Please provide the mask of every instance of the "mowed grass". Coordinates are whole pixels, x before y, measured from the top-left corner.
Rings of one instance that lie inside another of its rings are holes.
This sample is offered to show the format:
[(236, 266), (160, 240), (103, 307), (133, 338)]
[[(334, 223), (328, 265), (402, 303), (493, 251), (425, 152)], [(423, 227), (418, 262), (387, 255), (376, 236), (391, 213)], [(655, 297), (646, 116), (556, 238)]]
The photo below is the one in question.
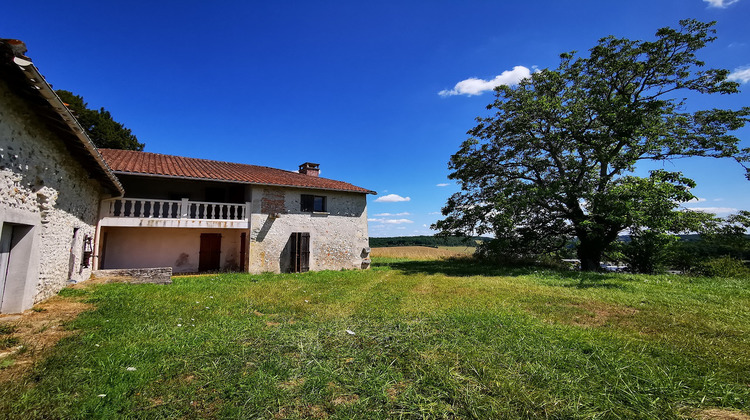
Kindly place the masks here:
[(38, 364), (24, 380), (0, 385), (0, 414), (6, 418), (578, 418), (699, 418), (705, 413), (741, 416), (750, 414), (750, 280), (564, 272), (486, 267), (469, 260), (438, 260), (376, 259), (371, 270), (274, 275), (229, 274), (176, 278), (171, 286), (104, 284), (70, 293), (97, 306), (69, 325), (78, 333), (61, 341), (50, 357)]

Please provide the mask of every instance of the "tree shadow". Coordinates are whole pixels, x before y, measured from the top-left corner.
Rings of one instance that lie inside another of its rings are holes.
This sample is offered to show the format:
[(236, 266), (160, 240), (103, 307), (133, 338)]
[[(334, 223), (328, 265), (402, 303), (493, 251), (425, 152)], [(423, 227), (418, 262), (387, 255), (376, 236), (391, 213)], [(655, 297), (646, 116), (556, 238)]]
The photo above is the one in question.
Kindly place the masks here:
[(451, 259), (431, 260), (415, 260), (393, 261), (386, 262), (374, 261), (372, 267), (387, 267), (409, 275), (415, 274), (442, 275), (453, 277), (471, 277), (475, 276), (496, 277), (517, 277), (529, 275), (542, 271), (547, 274), (543, 282), (552, 285), (571, 288), (584, 289), (600, 288), (605, 289), (623, 289), (627, 288), (621, 282), (628, 280), (621, 275), (610, 273), (589, 273), (560, 269), (554, 269), (529, 266), (502, 266), (479, 261), (469, 258), (455, 258)]
[(406, 274), (424, 274), (433, 275), (440, 274), (455, 277), (486, 276), (521, 276), (534, 272), (534, 267), (513, 267), (494, 265), (477, 262), (476, 260), (464, 258), (457, 258), (455, 259), (427, 260), (415, 260), (388, 262), (373, 262), (372, 267), (388, 267), (392, 269), (400, 271)]

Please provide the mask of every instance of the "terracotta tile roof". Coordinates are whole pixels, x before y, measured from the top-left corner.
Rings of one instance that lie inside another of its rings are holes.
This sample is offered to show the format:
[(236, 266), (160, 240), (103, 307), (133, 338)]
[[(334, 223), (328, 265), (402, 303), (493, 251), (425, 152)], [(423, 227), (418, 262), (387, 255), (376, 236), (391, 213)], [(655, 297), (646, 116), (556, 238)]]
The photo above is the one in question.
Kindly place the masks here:
[(285, 186), (375, 194), (375, 192), (344, 182), (267, 167), (202, 159), (126, 150), (108, 149), (99, 149), (104, 159), (116, 174), (137, 174), (207, 180), (215, 180), (253, 184)]

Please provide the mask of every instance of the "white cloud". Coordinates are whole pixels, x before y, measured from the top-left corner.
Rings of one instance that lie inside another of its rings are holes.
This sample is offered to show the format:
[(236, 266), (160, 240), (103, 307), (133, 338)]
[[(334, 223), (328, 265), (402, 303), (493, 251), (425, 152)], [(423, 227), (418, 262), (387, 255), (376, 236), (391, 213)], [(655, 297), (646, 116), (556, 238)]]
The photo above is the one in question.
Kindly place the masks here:
[(702, 198), (696, 197), (692, 199), (686, 202), (690, 203), (695, 203), (708, 201), (704, 198)]
[(374, 218), (372, 219), (368, 219), (368, 222), (373, 222), (385, 224), (398, 224), (415, 223), (411, 220), (407, 219), (380, 219)]
[(435, 212), (431, 212), (427, 214), (429, 215), (440, 215), (443, 213), (436, 211)]
[(709, 3), (709, 7), (721, 8), (725, 8), (732, 4), (733, 4), (739, 1), (740, 0), (702, 0), (705, 2)]
[(720, 207), (687, 207), (688, 210), (696, 211), (706, 213), (712, 213), (718, 215), (727, 215), (738, 212), (740, 210), (736, 208)]
[(410, 197), (402, 197), (396, 194), (388, 194), (388, 195), (380, 197), (379, 198), (374, 201), (376, 202), (406, 202), (410, 201)]
[(453, 89), (440, 91), (439, 95), (443, 97), (457, 95), (465, 95), (470, 96), (479, 95), (486, 91), (491, 91), (496, 87), (502, 85), (516, 85), (522, 80), (531, 76), (531, 70), (523, 66), (516, 66), (511, 70), (507, 70), (502, 73), (491, 80), (486, 80), (475, 78), (471, 78), (458, 82)]
[(736, 69), (726, 78), (731, 81), (735, 81), (741, 83), (745, 83), (750, 82), (750, 66), (742, 68)]
[(435, 185), (438, 187), (446, 187), (452, 184), (448, 183), (439, 183)]
[(394, 213), (396, 214), (388, 213), (384, 213), (376, 214), (373, 216), (380, 217), (388, 217), (407, 216), (411, 214), (408, 212), (403, 212), (401, 213)]

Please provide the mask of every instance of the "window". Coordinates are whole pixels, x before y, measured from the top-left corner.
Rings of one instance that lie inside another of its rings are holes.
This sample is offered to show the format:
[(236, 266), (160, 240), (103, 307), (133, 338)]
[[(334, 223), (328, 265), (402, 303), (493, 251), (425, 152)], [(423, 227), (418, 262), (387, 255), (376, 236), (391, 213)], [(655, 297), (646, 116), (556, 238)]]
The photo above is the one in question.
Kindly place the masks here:
[(301, 212), (327, 212), (326, 197), (324, 196), (318, 196), (302, 194), (301, 199)]

